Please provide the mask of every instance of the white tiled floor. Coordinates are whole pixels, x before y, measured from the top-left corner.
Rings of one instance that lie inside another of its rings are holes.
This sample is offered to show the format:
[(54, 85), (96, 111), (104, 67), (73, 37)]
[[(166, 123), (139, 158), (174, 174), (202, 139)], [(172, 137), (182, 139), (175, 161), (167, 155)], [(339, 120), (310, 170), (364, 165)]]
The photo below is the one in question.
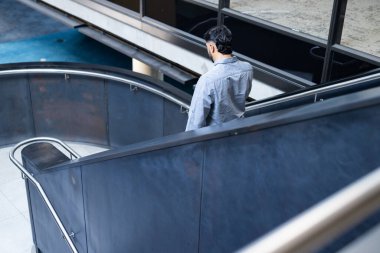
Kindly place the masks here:
[[(29, 215), (24, 181), (21, 177), (21, 173), (19, 171), (8, 158), (11, 147), (9, 147), (0, 149), (0, 239), (0, 253), (30, 253), (32, 249), (33, 244), (29, 219)], [(69, 146), (82, 156), (84, 156), (103, 151), (104, 149), (97, 147), (72, 143), (67, 143)]]
[(0, 247), (0, 252), (9, 253), (30, 253), (33, 244), (29, 222), (28, 208), (24, 181), (21, 177), (21, 174), (15, 166), (11, 162), (8, 157), (9, 152), (11, 148), (0, 149), (0, 236), (1, 240)]

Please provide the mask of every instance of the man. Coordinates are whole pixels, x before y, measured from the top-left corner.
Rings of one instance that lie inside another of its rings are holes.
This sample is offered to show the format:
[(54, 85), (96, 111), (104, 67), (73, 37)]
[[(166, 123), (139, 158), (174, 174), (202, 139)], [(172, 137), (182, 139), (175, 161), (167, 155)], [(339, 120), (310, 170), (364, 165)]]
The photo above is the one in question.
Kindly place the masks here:
[(214, 63), (214, 67), (206, 73), (200, 77), (196, 85), (189, 111), (189, 116), (186, 128), (186, 131), (192, 130), (211, 125), (220, 124), (234, 119), (243, 117), (245, 110), (245, 102), (250, 92), (252, 83), (253, 73), (253, 68), (248, 62), (239, 61), (236, 57), (232, 55), (232, 48), (231, 44), (232, 36), (231, 32), (226, 26), (217, 26), (207, 31), (203, 37), (206, 41), (206, 45), (209, 56)]

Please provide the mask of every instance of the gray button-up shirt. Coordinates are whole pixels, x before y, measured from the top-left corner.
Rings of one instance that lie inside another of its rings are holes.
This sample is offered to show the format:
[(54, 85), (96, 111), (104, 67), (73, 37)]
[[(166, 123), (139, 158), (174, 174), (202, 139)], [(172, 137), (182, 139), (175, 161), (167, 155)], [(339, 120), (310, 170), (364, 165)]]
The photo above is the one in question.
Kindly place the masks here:
[(186, 131), (192, 130), (206, 126), (219, 124), (228, 121), (238, 118), (243, 117), (245, 110), (245, 102), (250, 92), (252, 83), (253, 73), (253, 69), (250, 64), (239, 60), (235, 57), (220, 60), (215, 62), (212, 69), (200, 77), (197, 84), (193, 95), (189, 112), (189, 116), (186, 128)]

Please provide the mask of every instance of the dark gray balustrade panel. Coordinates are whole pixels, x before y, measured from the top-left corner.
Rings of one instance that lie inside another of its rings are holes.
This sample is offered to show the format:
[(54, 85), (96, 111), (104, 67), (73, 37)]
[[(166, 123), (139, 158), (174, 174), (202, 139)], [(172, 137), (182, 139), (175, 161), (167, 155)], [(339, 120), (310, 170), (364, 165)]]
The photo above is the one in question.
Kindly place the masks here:
[(164, 135), (168, 135), (183, 132), (185, 129), (188, 117), (188, 115), (185, 111), (185, 109), (180, 107), (180, 106), (169, 101), (165, 100), (164, 103)]
[(121, 146), (151, 139), (163, 136), (163, 120), (164, 110), (163, 106), (164, 100), (163, 98), (142, 89), (133, 90), (132, 91), (128, 85), (112, 82), (107, 82), (108, 105), (110, 142), (111, 146)]
[[(41, 183), (58, 214), (67, 231), (69, 234), (74, 233), (73, 241), (79, 252), (87, 252), (86, 230), (83, 201), (82, 186), (82, 177), (80, 167), (78, 168), (73, 168), (66, 170), (62, 170), (37, 176), (37, 180)], [(58, 229), (57, 225), (50, 214), (50, 216), (40, 217), (44, 219), (49, 219), (50, 224)], [(62, 240), (66, 245), (66, 242), (60, 238), (61, 232), (50, 235), (52, 240)], [(43, 233), (41, 235), (44, 242), (48, 241)], [(45, 251), (48, 252), (57, 252), (55, 251)], [(67, 244), (65, 248), (68, 248)], [(45, 233), (47, 232), (41, 231)]]
[[(380, 124), (380, 106), (375, 106), (352, 111), (343, 111), (336, 114), (270, 128), (238, 136), (219, 139), (210, 142), (206, 144), (200, 242), (200, 253), (207, 253), (217, 252), (219, 253), (235, 251), (308, 208), (374, 169), (380, 165), (380, 136), (377, 129)], [(304, 107), (305, 113), (314, 107)]]
[[(184, 130), (188, 114), (180, 112), (180, 106), (164, 98), (159, 94), (155, 94), (140, 88), (132, 90), (128, 84), (87, 76), (86, 71), (96, 74), (104, 74), (133, 81), (161, 92), (181, 101), (187, 101), (191, 98), (186, 94), (161, 82), (155, 84), (155, 80), (130, 72), (106, 72), (101, 69), (95, 70), (78, 65), (79, 73), (83, 67), (84, 75), (72, 74), (52, 74), (48, 68), (45, 74), (33, 73), (40, 67), (37, 65), (29, 75), (19, 74), (0, 76), (0, 115), (2, 119), (0, 123), (0, 145), (11, 144), (35, 136), (49, 136), (68, 141), (86, 142), (99, 145), (112, 146), (122, 146), (180, 132)], [(57, 71), (62, 71), (63, 66), (57, 67)], [(71, 72), (70, 67), (67, 72)]]
[(87, 142), (97, 144), (108, 145), (107, 130), (106, 104), (104, 88), (104, 80), (70, 75), (68, 80), (63, 75), (34, 75), (30, 77), (30, 81), (34, 116), (37, 136), (52, 136), (60, 139), (72, 141)]
[[(86, 228), (84, 220), (84, 212), (82, 188), (82, 180), (80, 168), (72, 168), (65, 170), (59, 170), (49, 173), (49, 169), (44, 167), (44, 164), (51, 164), (51, 166), (57, 165), (62, 159), (63, 155), (59, 151), (54, 149), (51, 144), (44, 144), (39, 143), (30, 145), (23, 149), (22, 154), (24, 167), (33, 175), (43, 188), (53, 207), (60, 219), (69, 234), (74, 233), (73, 241), (79, 252), (87, 252), (86, 232)], [(26, 181), (31, 223), (32, 227), (34, 243), (41, 252), (49, 252), (66, 253), (71, 251), (69, 247), (63, 238), (58, 226), (41, 195), (37, 190), (36, 186), (30, 180)], [(44, 157), (38, 157), (44, 151)], [(63, 160), (69, 160), (67, 157)]]
[(33, 118), (31, 117), (31, 113), (28, 81), (26, 74), (19, 77), (0, 77), (0, 145), (8, 145), (34, 136)]
[(198, 251), (198, 241), (201, 182), (201, 168), (203, 160), (203, 145), (193, 144), (184, 146), (176, 147), (139, 154), (83, 166), (83, 185), (88, 248), (88, 252), (110, 252), (114, 253), (135, 252), (143, 253), (148, 252), (166, 253), (171, 252), (189, 252), (193, 253)]
[(37, 247), (45, 252), (68, 253), (70, 252), (70, 248), (62, 237), (62, 234), (55, 222), (51, 214), (46, 205), (43, 201), (40, 194), (31, 182), (27, 180), (27, 190), (29, 203), (30, 215), (30, 221), (32, 226), (32, 230), (34, 243)]

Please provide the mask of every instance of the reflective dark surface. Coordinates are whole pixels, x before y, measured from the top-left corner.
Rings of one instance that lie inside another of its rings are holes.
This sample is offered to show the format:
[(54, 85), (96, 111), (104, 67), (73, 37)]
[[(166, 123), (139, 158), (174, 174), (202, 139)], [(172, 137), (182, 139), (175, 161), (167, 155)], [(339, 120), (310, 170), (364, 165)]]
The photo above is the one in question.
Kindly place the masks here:
[(186, 1), (176, 0), (163, 0), (161, 1), (147, 1), (145, 11), (147, 16), (174, 27), (191, 34), (199, 37), (203, 37), (203, 34), (210, 28), (217, 24), (217, 11), (209, 9)]
[(310, 52), (310, 51), (315, 45), (305, 42), (256, 26), (232, 17), (225, 17), (225, 23), (231, 30), (233, 34), (233, 46), (234, 50), (251, 58), (257, 60), (293, 74), (313, 82), (319, 83), (322, 71), (323, 63), (313, 57)]
[(336, 52), (333, 52), (333, 56), (332, 69), (330, 76), (330, 81), (338, 80), (345, 77), (350, 76), (372, 70), (377, 68), (377, 66), (367, 62)]
[(108, 0), (108, 1), (116, 4), (131, 10), (136, 12), (140, 12), (140, 0)]

